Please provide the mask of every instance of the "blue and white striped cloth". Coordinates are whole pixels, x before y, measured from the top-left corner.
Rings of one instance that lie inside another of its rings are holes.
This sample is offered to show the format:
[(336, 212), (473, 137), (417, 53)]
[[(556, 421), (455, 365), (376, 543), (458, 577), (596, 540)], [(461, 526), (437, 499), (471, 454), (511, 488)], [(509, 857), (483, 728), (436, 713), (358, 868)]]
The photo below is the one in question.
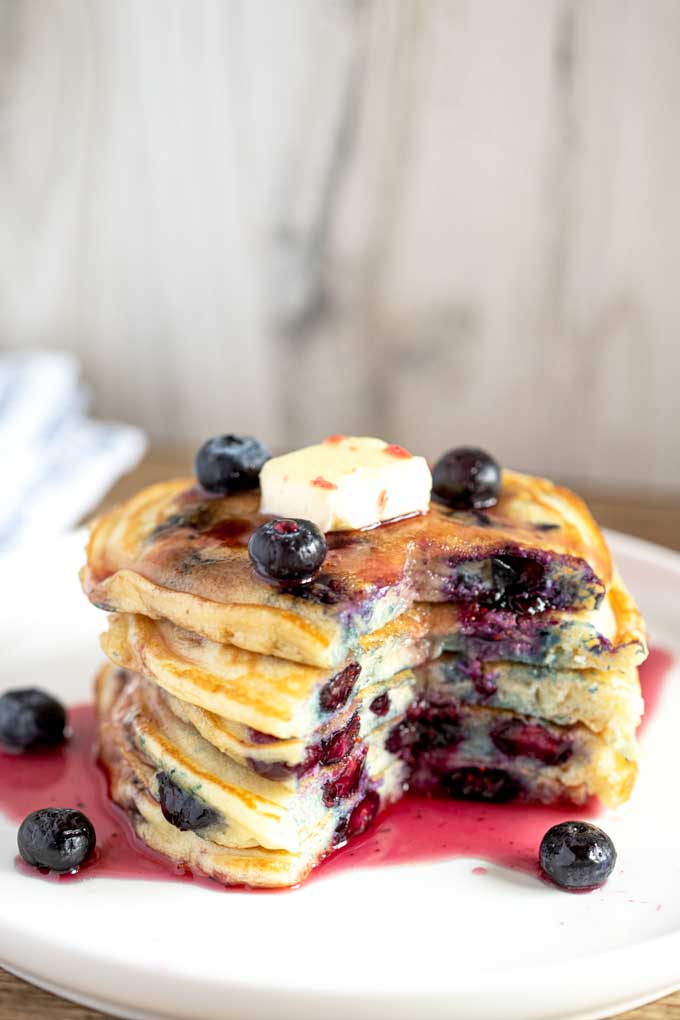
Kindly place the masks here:
[(99, 502), (116, 479), (134, 466), (145, 453), (146, 439), (142, 431), (131, 426), (88, 419), (89, 392), (81, 382), (78, 361), (69, 354), (58, 352), (32, 352), (0, 355), (0, 556), (30, 541), (45, 540), (72, 527)]

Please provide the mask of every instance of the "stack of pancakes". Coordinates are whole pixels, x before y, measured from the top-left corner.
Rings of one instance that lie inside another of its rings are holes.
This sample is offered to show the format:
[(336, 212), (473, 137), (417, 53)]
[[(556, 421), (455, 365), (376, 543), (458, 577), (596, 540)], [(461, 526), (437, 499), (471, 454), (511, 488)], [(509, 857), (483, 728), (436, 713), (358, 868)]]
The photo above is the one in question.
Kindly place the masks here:
[(81, 579), (90, 601), (112, 614), (101, 643), (110, 662), (97, 677), (101, 757), (109, 772), (113, 798), (126, 809), (139, 836), (154, 849), (228, 884), (275, 886), (297, 884), (330, 850), (367, 829), (382, 806), (399, 798), (406, 789), (487, 800), (583, 801), (593, 793), (612, 806), (628, 798), (636, 775), (636, 731), (643, 709), (636, 666), (647, 656), (644, 630), (637, 608), (616, 573), (602, 535), (581, 500), (547, 481), (506, 471), (498, 504), (486, 511), (458, 511), (433, 503), (429, 513), (367, 530), (327, 534), (329, 553), (313, 582), (286, 590), (256, 575), (247, 553), (248, 538), (262, 522), (257, 490), (214, 498), (185, 478), (151, 487), (95, 522)]

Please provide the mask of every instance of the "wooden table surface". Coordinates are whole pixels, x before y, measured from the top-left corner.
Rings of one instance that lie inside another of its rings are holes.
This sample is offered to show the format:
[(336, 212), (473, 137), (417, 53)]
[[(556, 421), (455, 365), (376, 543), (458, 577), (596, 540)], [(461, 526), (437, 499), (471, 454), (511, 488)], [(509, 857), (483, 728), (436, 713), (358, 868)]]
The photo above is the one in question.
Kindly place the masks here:
[[(598, 520), (604, 525), (680, 550), (680, 507), (677, 501), (669, 499), (646, 500), (636, 495), (586, 492), (586, 496)], [(42, 1020), (47, 1017), (51, 1020), (102, 1020), (104, 1014), (69, 1003), (55, 996), (40, 990), (0, 970), (0, 1020)], [(188, 471), (190, 460), (188, 455), (171, 451), (152, 453), (139, 468), (116, 485), (102, 505), (107, 506), (133, 492), (143, 485)], [(680, 991), (661, 1000), (619, 1016), (616, 1020), (680, 1020)]]

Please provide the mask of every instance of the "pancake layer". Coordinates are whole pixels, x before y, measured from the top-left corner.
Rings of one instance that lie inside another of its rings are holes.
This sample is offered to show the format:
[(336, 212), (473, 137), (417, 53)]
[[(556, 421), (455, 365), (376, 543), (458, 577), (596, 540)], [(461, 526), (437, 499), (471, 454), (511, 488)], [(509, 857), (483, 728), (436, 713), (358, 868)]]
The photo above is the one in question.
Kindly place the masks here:
[(361, 636), (379, 629), (417, 602), (452, 602), (529, 614), (545, 610), (596, 609), (612, 583), (612, 563), (606, 544), (585, 505), (575, 495), (545, 480), (505, 471), (499, 503), (483, 513), (454, 511), (434, 503), (427, 514), (367, 530), (328, 535), (329, 551), (321, 573), (312, 583), (284, 593), (254, 573), (247, 554), (247, 540), (261, 521), (258, 491), (209, 498), (186, 479), (151, 486), (94, 523), (82, 580), (88, 598), (103, 609), (164, 618), (219, 642), (314, 665), (337, 666), (354, 650)]

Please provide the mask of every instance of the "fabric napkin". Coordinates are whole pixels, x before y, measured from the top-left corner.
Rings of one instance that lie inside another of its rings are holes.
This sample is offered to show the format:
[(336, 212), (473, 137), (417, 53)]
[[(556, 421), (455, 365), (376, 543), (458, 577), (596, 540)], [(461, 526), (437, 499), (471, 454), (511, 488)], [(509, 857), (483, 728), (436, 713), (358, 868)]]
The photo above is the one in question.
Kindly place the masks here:
[(0, 355), (0, 467), (2, 474), (2, 498), (0, 502), (0, 556), (28, 542), (45, 540), (71, 528), (98, 503), (118, 477), (132, 468), (143, 456), (147, 443), (144, 433), (134, 426), (93, 420), (86, 415), (91, 395), (81, 381), (78, 361), (70, 354), (58, 352), (31, 352)]

